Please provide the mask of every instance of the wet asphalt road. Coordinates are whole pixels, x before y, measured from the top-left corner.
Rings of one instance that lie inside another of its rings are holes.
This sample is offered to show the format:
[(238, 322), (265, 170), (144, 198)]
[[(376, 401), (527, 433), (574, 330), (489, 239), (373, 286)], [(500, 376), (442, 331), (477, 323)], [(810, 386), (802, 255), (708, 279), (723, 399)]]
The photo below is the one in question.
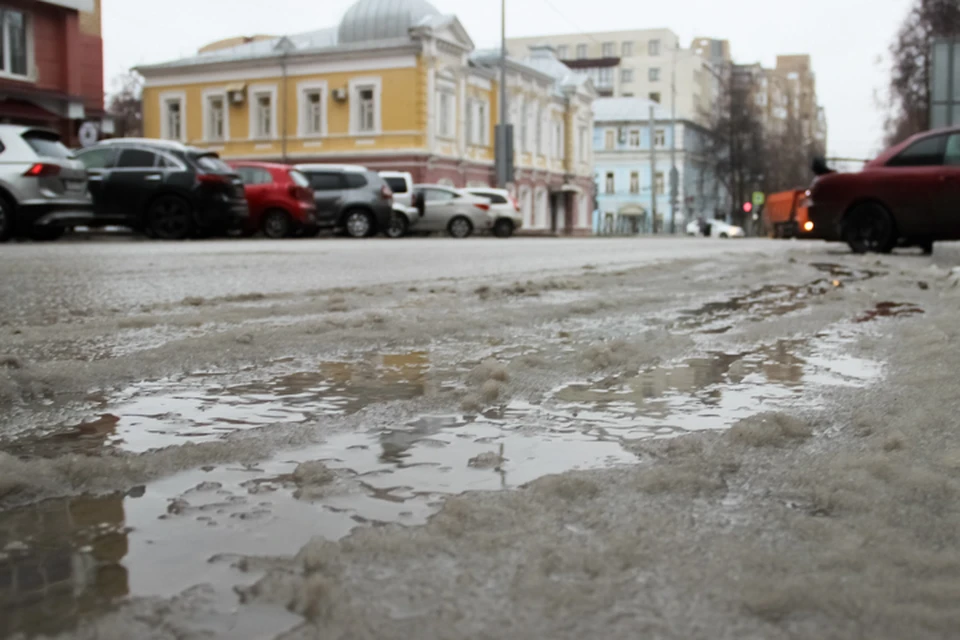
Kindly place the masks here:
[(337, 239), (290, 241), (224, 241), (172, 243), (96, 239), (45, 244), (0, 244), (0, 323), (26, 321), (53, 308), (135, 310), (141, 306), (177, 302), (187, 297), (213, 298), (243, 294), (288, 294), (335, 288), (406, 282), (425, 284), (444, 278), (489, 278), (494, 281), (554, 271), (578, 270), (589, 264), (599, 268), (624, 267), (683, 257), (702, 259), (734, 252), (781, 253), (788, 245), (764, 239), (714, 240), (695, 238), (585, 238), (581, 239), (515, 238), (506, 241), (484, 238), (458, 241), (442, 238), (400, 240), (375, 239), (357, 242)]

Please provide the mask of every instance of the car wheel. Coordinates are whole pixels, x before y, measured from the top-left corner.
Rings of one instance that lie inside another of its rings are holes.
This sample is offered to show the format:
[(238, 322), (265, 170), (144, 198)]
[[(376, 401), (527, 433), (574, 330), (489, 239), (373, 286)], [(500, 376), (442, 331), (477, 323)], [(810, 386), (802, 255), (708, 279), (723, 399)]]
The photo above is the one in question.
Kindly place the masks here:
[(512, 236), (514, 232), (514, 224), (511, 220), (503, 218), (496, 221), (493, 230), (494, 235), (499, 238), (508, 238)]
[(451, 220), (448, 226), (448, 232), (452, 237), (461, 239), (469, 237), (473, 232), (473, 226), (469, 219), (463, 216), (458, 216)]
[(843, 233), (844, 239), (854, 253), (861, 254), (869, 252), (882, 253), (890, 253), (898, 240), (893, 218), (884, 207), (876, 203), (865, 203), (855, 207), (846, 217), (844, 221)]
[(728, 239), (729, 237), (729, 236), (726, 232), (722, 232), (719, 234), (719, 238), (724, 239)]
[(182, 240), (191, 236), (194, 230), (193, 215), (191, 208), (188, 202), (176, 196), (169, 195), (159, 197), (150, 204), (148, 210), (148, 224), (157, 239), (164, 240)]
[(14, 224), (13, 213), (13, 209), (6, 200), (0, 197), (0, 242), (6, 241), (12, 236)]
[(392, 216), (390, 225), (387, 230), (386, 235), (390, 238), (397, 239), (406, 236), (409, 228), (409, 222), (406, 216), (398, 213)]
[(65, 228), (56, 226), (52, 227), (48, 226), (34, 226), (30, 231), (30, 238), (36, 242), (52, 242), (62, 237), (65, 232)]
[(293, 226), (289, 215), (284, 211), (278, 209), (274, 209), (265, 214), (262, 224), (262, 228), (264, 236), (271, 239), (281, 239), (290, 237), (293, 233)]
[(924, 255), (933, 255), (933, 250), (934, 242), (931, 240), (927, 240), (925, 241), (921, 241), (918, 245), (921, 249)]
[(355, 210), (347, 213), (344, 219), (344, 225), (347, 235), (353, 238), (364, 238), (373, 234), (374, 228), (373, 218), (368, 212), (360, 210)]

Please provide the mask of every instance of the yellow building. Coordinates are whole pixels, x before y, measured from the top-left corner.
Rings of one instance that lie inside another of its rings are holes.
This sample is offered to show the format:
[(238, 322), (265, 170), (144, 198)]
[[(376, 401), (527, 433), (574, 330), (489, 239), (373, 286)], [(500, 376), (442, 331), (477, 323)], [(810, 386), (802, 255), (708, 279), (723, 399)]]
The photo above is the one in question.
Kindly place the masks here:
[[(479, 52), (456, 16), (441, 14), (425, 0), (358, 0), (335, 27), (284, 37), (240, 39), (235, 47), (218, 43), (193, 57), (137, 68), (145, 79), (143, 110), (145, 135), (218, 151), (222, 157), (292, 162), (329, 162), (362, 164), (374, 169), (411, 171), (416, 181), (462, 187), (493, 185), (494, 127), (498, 121), (499, 53)], [(524, 211), (526, 229), (543, 232), (586, 233), (591, 229), (593, 193), (591, 104), (596, 94), (589, 80), (565, 67), (549, 49), (537, 49), (525, 60), (508, 60), (510, 116), (515, 125), (516, 179), (513, 189)]]

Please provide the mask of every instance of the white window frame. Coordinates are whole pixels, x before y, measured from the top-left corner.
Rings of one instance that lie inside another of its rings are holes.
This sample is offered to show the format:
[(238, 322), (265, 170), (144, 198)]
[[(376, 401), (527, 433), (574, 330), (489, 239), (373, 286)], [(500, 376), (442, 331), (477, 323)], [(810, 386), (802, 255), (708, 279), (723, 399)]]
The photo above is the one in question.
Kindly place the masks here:
[(659, 82), (661, 75), (660, 71), (661, 71), (659, 67), (650, 67), (648, 70), (648, 82)]
[(656, 172), (654, 176), (654, 189), (655, 195), (660, 196), (665, 195), (666, 191), (666, 187), (665, 174), (662, 172)]
[[(160, 135), (161, 139), (177, 141), (185, 143), (187, 140), (187, 122), (186, 113), (187, 103), (186, 92), (182, 91), (173, 91), (169, 92), (163, 92), (159, 96), (161, 119), (160, 123), (161, 127)], [(179, 104), (180, 118), (180, 135), (176, 137), (171, 136), (169, 116), (169, 105), (175, 102)]]
[(602, 45), (602, 57), (606, 58), (610, 58), (615, 57), (616, 49), (616, 42), (604, 42)]
[(554, 147), (557, 160), (564, 160), (565, 156), (564, 133), (564, 122), (561, 120), (554, 122)]
[(631, 171), (630, 176), (629, 192), (634, 195), (640, 194), (640, 176), (639, 171)]
[(542, 105), (538, 104), (536, 110), (535, 133), (535, 152), (537, 155), (546, 156), (545, 147), (544, 122), (543, 122), (545, 111)]
[(0, 77), (32, 82), (36, 79), (34, 45), (34, 19), (31, 12), (24, 9), (2, 6), (1, 8), (8, 11), (14, 11), (22, 14), (24, 19), (26, 70), (24, 74), (15, 73), (8, 70), (8, 66), (11, 62), (10, 49), (10, 42), (6, 32), (7, 25), (5, 19), (1, 25), (3, 39), (3, 65), (0, 69)]
[(457, 87), (454, 79), (447, 77), (438, 77), (436, 84), (436, 107), (437, 111), (436, 128), (436, 133), (439, 138), (457, 140)]
[(628, 134), (629, 138), (628, 144), (630, 148), (639, 149), (641, 145), (641, 133), (639, 129), (631, 129)]
[[(227, 93), (225, 89), (209, 89), (204, 91), (202, 95), (203, 139), (207, 142), (225, 142), (230, 140), (230, 124), (229, 101)], [(223, 106), (223, 135), (220, 137), (215, 137), (212, 130), (211, 122), (212, 110), (210, 102), (214, 98), (221, 98)]]
[(616, 130), (608, 128), (604, 130), (604, 150), (610, 151), (616, 149)]
[(578, 44), (576, 47), (576, 57), (578, 60), (583, 59), (588, 59), (588, 45), (584, 44)]
[(655, 57), (660, 55), (661, 51), (661, 43), (660, 39), (651, 39), (648, 43), (648, 55)]
[(632, 83), (634, 79), (634, 70), (631, 68), (622, 68), (621, 71), (621, 83)]
[(475, 118), (475, 126), (478, 127), (478, 140), (477, 144), (484, 146), (490, 146), (491, 142), (490, 136), (491, 132), (490, 119), (490, 104), (489, 100), (477, 100), (477, 112)]
[[(298, 109), (298, 137), (305, 138), (320, 138), (328, 135), (329, 90), (327, 81), (310, 81), (297, 83)], [(321, 110), (320, 131), (311, 131), (310, 122), (311, 116), (310, 109), (311, 105), (307, 95), (320, 93), (320, 106)]]
[[(383, 133), (382, 122), (382, 78), (378, 76), (352, 78), (349, 82), (350, 112), (350, 134), (356, 136), (364, 136), (379, 135)], [(360, 105), (359, 92), (364, 89), (373, 89), (374, 126), (372, 131), (360, 131)]]
[(655, 148), (666, 148), (666, 129), (654, 129), (653, 140)]
[(556, 55), (558, 59), (562, 60), (566, 59), (569, 54), (569, 45), (559, 45), (556, 50)]
[(605, 173), (604, 192), (605, 195), (612, 195), (616, 194), (616, 180), (614, 171), (608, 171)]
[(588, 127), (581, 125), (579, 129), (579, 149), (578, 158), (581, 163), (585, 163), (589, 161), (589, 146)]
[(624, 41), (621, 46), (621, 58), (633, 57), (633, 41)]
[[(252, 140), (271, 140), (277, 138), (278, 121), (277, 89), (276, 85), (264, 85), (252, 85), (248, 91), (249, 99), (248, 115), (249, 123), (249, 138)], [(259, 98), (263, 96), (269, 96), (270, 100), (270, 131), (265, 135), (259, 134)]]

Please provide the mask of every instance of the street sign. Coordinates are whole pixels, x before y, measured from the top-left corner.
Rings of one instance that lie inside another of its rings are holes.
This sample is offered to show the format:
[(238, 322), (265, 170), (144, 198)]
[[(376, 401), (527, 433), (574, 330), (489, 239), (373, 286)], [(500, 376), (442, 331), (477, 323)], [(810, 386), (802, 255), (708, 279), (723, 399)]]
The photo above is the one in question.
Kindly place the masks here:
[(765, 202), (765, 193), (757, 191), (753, 192), (751, 200), (753, 207), (761, 207)]
[(960, 67), (960, 40), (954, 39), (937, 39), (932, 46), (930, 74), (930, 128), (940, 128), (960, 124)]

